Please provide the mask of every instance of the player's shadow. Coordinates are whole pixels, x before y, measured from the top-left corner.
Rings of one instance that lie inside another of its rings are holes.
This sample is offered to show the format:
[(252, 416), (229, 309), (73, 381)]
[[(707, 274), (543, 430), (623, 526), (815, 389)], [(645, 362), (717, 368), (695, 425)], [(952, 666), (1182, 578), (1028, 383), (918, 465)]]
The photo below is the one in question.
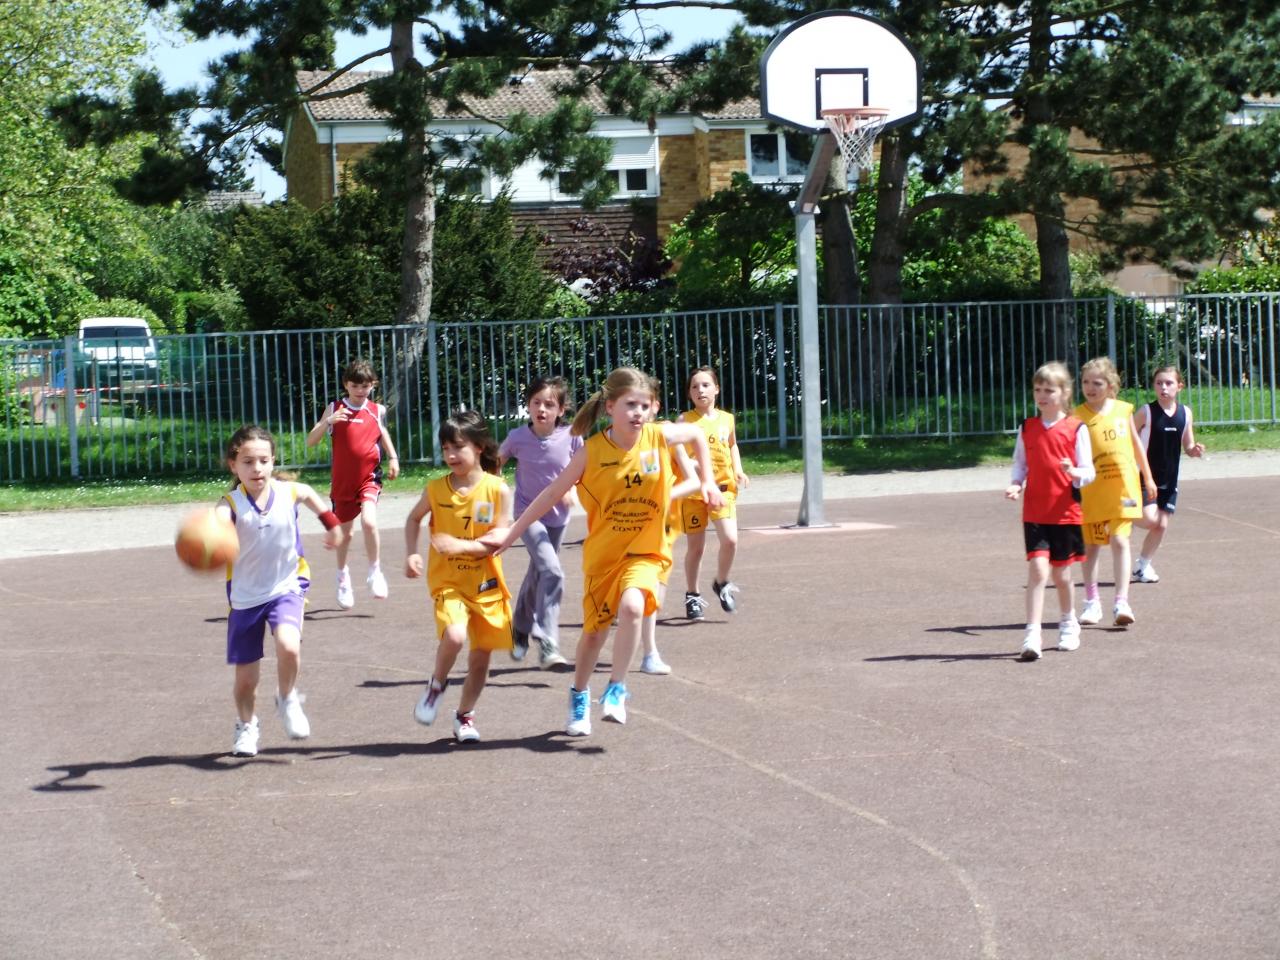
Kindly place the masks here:
[(1017, 623), (1015, 624), (960, 625), (945, 627), (928, 628), (925, 632), (932, 633), (950, 633), (976, 637), (990, 631), (1015, 631), (1022, 632), (1025, 628), (1025, 623)]
[[(424, 687), (429, 679), (425, 677), (421, 679), (407, 680), (365, 680), (358, 684), (358, 688), (373, 689), (408, 687)], [(490, 668), (489, 678), (504, 677), (512, 674), (525, 675), (531, 671), (535, 674), (541, 675), (553, 671), (541, 671), (535, 666), (524, 667), (515, 666), (504, 668)], [(525, 687), (533, 689), (545, 689), (551, 686), (546, 681), (521, 683), (504, 682), (494, 685), (499, 688), (508, 687)], [(454, 679), (450, 681), (449, 687), (461, 687), (462, 680)]]
[[(309, 610), (304, 613), (304, 621), (322, 621), (340, 618), (344, 620), (349, 619), (373, 619), (373, 615), (365, 613), (353, 613), (336, 608), (332, 609), (321, 608), (316, 610)], [(229, 618), (225, 615), (221, 616), (205, 618), (204, 622), (209, 624), (226, 623)]]
[(906, 654), (864, 658), (864, 662), (904, 662), (931, 661), (947, 663), (951, 662), (991, 660), (1018, 660), (1019, 651), (1011, 652), (987, 653), (972, 653), (938, 652), (918, 654)]
[(526, 737), (486, 740), (461, 745), (451, 737), (443, 737), (431, 742), (388, 742), (335, 746), (286, 746), (262, 749), (254, 758), (236, 757), (228, 753), (211, 753), (191, 755), (155, 755), (120, 761), (102, 761), (50, 766), (46, 769), (57, 774), (52, 780), (32, 787), (32, 791), (45, 793), (84, 792), (105, 789), (101, 784), (81, 782), (94, 773), (136, 770), (159, 767), (185, 767), (197, 771), (219, 773), (237, 770), (252, 764), (285, 764), (297, 759), (316, 761), (340, 759), (351, 756), (389, 759), (447, 754), (458, 750), (483, 751), (521, 749), (536, 753), (574, 753), (590, 755), (603, 754), (604, 747), (583, 744), (559, 731), (548, 731)]
[[(1009, 651), (978, 653), (967, 653), (951, 651), (938, 651), (926, 653), (903, 654), (864, 658), (864, 662), (915, 662), (919, 661), (948, 662), (995, 660), (1018, 660), (1020, 651)], [(979, 637), (988, 632), (995, 631), (1023, 631), (1026, 624), (1011, 624), (959, 625), (947, 627), (928, 628), (925, 632), (954, 634), (970, 637)]]

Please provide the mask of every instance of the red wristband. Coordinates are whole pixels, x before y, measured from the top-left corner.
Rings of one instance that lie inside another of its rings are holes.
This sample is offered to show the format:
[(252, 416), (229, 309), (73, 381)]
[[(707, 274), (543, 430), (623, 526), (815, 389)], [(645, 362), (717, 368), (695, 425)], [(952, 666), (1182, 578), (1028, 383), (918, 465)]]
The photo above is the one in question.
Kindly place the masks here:
[(324, 526), (326, 530), (330, 530), (340, 525), (340, 521), (334, 512), (330, 511), (325, 511), (319, 514), (319, 519)]

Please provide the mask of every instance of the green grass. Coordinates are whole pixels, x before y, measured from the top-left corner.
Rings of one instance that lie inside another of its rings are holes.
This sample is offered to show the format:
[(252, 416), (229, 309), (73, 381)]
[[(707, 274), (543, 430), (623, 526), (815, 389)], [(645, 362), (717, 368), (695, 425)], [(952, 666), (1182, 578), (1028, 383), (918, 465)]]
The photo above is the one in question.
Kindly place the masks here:
[[(229, 473), (212, 475), (191, 475), (177, 478), (137, 477), (84, 482), (70, 481), (44, 481), (0, 486), (0, 512), (102, 507), (113, 507), (212, 501), (229, 487)], [(1011, 437), (996, 435), (948, 440), (933, 438), (891, 438), (828, 442), (824, 447), (824, 464), (826, 471), (849, 474), (946, 469), (1008, 463), (1014, 442)], [(1197, 427), (1197, 438), (1212, 451), (1280, 450), (1280, 428)], [(799, 443), (781, 449), (773, 444), (742, 445), (744, 467), (751, 476), (801, 472), (804, 465)], [(439, 475), (443, 469), (422, 465), (406, 465), (403, 475), (383, 487), (387, 492), (414, 493), (421, 489), (428, 478)], [(300, 471), (299, 478), (325, 492), (330, 477), (327, 467)]]

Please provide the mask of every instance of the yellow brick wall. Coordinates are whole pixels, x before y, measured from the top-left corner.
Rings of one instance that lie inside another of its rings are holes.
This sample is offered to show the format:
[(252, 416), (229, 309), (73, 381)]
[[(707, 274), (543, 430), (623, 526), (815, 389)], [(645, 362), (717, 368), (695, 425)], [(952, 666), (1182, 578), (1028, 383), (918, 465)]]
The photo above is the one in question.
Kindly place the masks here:
[(337, 151), (338, 181), (340, 191), (346, 183), (354, 178), (356, 162), (372, 150), (374, 143), (361, 143), (359, 144), (339, 144)]
[(285, 158), (286, 186), (288, 198), (314, 210), (323, 205), (332, 195), (328, 154), (328, 146), (317, 142), (315, 129), (300, 107), (292, 119)]
[(729, 188), (731, 184), (731, 177), (734, 172), (746, 172), (746, 133), (742, 130), (711, 130), (708, 135), (708, 176), (707, 195)]
[(664, 239), (669, 235), (671, 226), (683, 218), (697, 202), (730, 185), (732, 173), (745, 170), (745, 133), (740, 130), (713, 130), (708, 132), (696, 131), (692, 135), (665, 136), (660, 139), (659, 160), (661, 175), (661, 194), (658, 198), (657, 223), (659, 238)]
[(659, 165), (661, 180), (661, 188), (657, 203), (657, 228), (659, 238), (663, 240), (669, 235), (671, 226), (683, 218), (703, 195), (700, 182), (701, 172), (698, 155), (697, 134), (661, 137), (659, 143)]

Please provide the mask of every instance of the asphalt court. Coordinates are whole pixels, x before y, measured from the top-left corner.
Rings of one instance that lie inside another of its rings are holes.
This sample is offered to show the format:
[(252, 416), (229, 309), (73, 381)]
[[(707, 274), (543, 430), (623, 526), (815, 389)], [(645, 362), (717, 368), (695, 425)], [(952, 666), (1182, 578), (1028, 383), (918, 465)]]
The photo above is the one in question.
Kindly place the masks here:
[[(252, 761), (229, 757), (233, 715), (221, 583), (181, 571), (167, 546), (0, 561), (0, 696), (3, 832), (0, 842), (0, 955), (21, 958), (563, 957), (1180, 958), (1280, 956), (1280, 746), (1275, 625), (1280, 619), (1280, 486), (1273, 477), (1190, 481), (1157, 565), (1162, 583), (1132, 586), (1135, 626), (1085, 628), (1081, 650), (1019, 663), (1025, 573), (1017, 507), (995, 491), (828, 501), (834, 531), (781, 531), (795, 505), (742, 505), (741, 613), (682, 621), (679, 567), (658, 634), (672, 677), (632, 674), (628, 725), (600, 723), (585, 740), (562, 735), (569, 677), (498, 659), (476, 715), (482, 743), (456, 746), (447, 723), (419, 727), (411, 711), (434, 656), (434, 629), (423, 584), (393, 577), (391, 599), (339, 611), (331, 596), (332, 559), (307, 537), (316, 572), (300, 675), (314, 736), (288, 742), (269, 707), (271, 666), (259, 690), (263, 751)], [(580, 545), (568, 544), (563, 638), (570, 653), (580, 625)], [(523, 577), (524, 553), (512, 550), (506, 568), (513, 586)], [(384, 538), (391, 570), (404, 549), (395, 528)]]

